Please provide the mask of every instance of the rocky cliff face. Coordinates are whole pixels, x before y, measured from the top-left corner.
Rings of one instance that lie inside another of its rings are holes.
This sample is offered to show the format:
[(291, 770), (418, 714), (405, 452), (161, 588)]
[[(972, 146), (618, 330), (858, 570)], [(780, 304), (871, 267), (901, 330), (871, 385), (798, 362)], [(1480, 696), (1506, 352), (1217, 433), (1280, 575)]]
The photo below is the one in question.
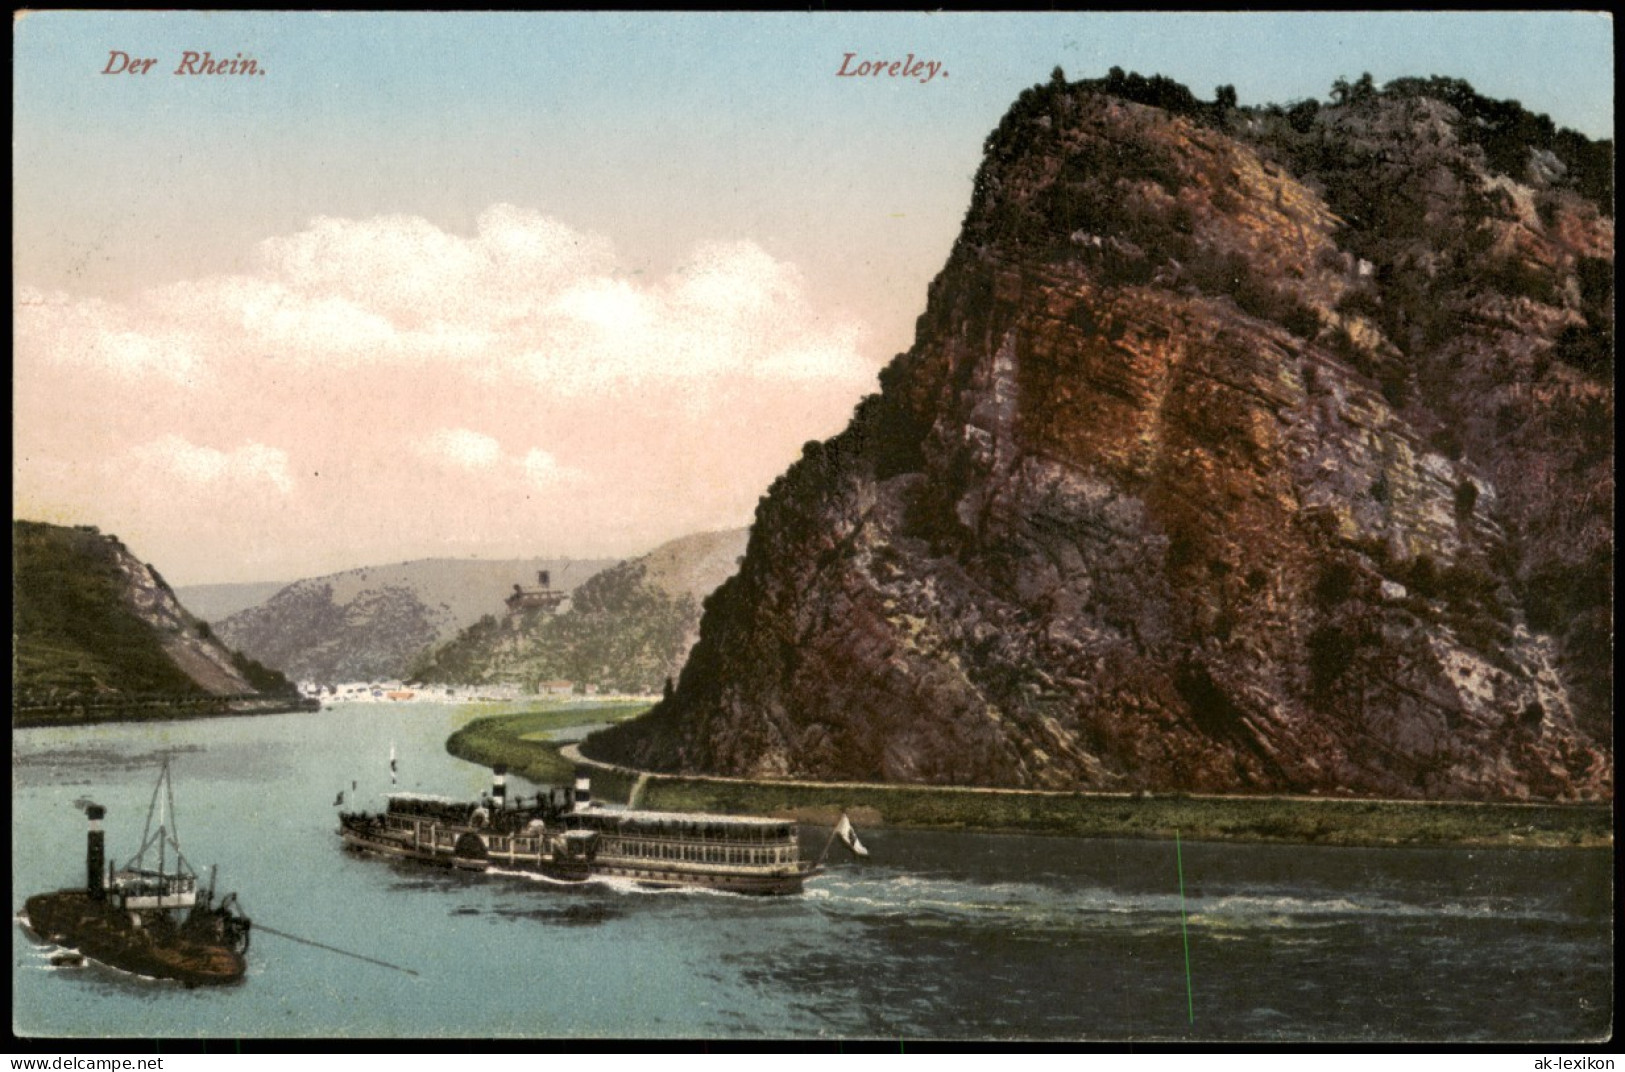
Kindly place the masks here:
[(221, 645), (207, 624), (188, 613), (156, 570), (135, 557), (121, 541), (87, 526), (71, 528), (18, 520), (14, 524), (14, 708), (48, 708), (92, 702), (103, 704), (127, 698), (276, 695), (292, 691), (287, 680)]
[(1612, 221), (1595, 200), (1597, 147), (1450, 81), (1341, 86), (1333, 106), (1253, 109), (1196, 102), (1181, 86), (1114, 73), (1109, 80), (1028, 90), (991, 137), (961, 237), (930, 293), (914, 348), (894, 361), (844, 434), (808, 449), (761, 502), (742, 570), (708, 601), (700, 638), (674, 695), (650, 717), (594, 738), (593, 752), (650, 767), (737, 774), (1113, 790), (1303, 791), (1425, 798), (1590, 798), (1611, 796)]
[(215, 625), (222, 639), (298, 680), (331, 683), (404, 677), (427, 650), (454, 637), (462, 629), (500, 608), (515, 583), (532, 583), (538, 570), (550, 570), (550, 584), (567, 592), (608, 565), (612, 560), (521, 560), (491, 561), (431, 559), (386, 566), (364, 568), (294, 582), (259, 604), (233, 614)]

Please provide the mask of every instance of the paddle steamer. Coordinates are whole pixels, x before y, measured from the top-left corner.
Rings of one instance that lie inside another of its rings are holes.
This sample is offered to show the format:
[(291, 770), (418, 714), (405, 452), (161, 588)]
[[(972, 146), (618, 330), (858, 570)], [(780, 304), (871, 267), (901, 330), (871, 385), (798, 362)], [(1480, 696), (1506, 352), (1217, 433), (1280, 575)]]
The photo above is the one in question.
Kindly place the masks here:
[(358, 850), (397, 856), (470, 871), (507, 870), (534, 872), (562, 882), (615, 877), (654, 887), (691, 887), (758, 895), (776, 895), (800, 893), (806, 880), (823, 869), (802, 856), (795, 822), (768, 818), (668, 812), (602, 806), (592, 799), (589, 776), (579, 773), (572, 790), (539, 792), (534, 799), (506, 800), (505, 768), (497, 766), (491, 793), (475, 803), (411, 794), (392, 794), (384, 814), (341, 813), (339, 833), (348, 846)]
[(559, 820), (567, 805), (551, 792), (539, 795), (529, 803), (520, 798), (511, 808), (506, 800), (505, 767), (495, 767), (493, 792), (477, 802), (460, 802), (448, 798), (412, 793), (391, 793), (384, 813), (340, 813), (339, 834), (347, 846), (358, 851), (400, 857), (473, 872), (500, 869), (536, 873), (556, 881), (575, 882), (587, 880), (595, 839), (589, 834), (567, 830)]

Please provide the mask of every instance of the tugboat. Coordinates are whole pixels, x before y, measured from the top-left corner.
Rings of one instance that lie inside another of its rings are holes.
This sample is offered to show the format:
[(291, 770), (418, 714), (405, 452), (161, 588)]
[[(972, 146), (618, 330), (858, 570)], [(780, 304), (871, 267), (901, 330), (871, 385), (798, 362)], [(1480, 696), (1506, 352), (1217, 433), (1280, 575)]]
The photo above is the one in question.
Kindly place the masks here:
[[(159, 809), (164, 804), (173, 823), (173, 792), (166, 760), (154, 791), (139, 853), (118, 870), (105, 862), (105, 844), (101, 823), (107, 809), (92, 803), (86, 809), (89, 824), (85, 887), (32, 896), (25, 903), (24, 922), (34, 934), (109, 967), (152, 978), (178, 981), (188, 987), (237, 983), (244, 977), (251, 924), (230, 893), (216, 906), (212, 871), (209, 887), (200, 893), (197, 875), (183, 855), (178, 841)], [(149, 852), (156, 857), (156, 866), (148, 866)], [(155, 812), (160, 822), (153, 830)]]

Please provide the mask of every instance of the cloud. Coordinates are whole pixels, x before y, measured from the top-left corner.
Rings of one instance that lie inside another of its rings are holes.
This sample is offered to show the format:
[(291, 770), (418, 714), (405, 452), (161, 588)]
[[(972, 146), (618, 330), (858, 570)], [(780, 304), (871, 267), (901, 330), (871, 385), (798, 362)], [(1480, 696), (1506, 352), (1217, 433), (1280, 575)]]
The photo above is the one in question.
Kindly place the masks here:
[(149, 322), (140, 308), (92, 299), (77, 299), (60, 292), (47, 292), (25, 286), (19, 289), (15, 312), (15, 345), (20, 352), (42, 352), (61, 364), (98, 370), (121, 380), (155, 379), (180, 384), (192, 383), (200, 374), (203, 358), (189, 334)]
[(399, 346), (399, 332), (390, 320), (341, 296), (306, 296), (269, 283), (239, 289), (240, 301), (235, 313), (247, 337), (258, 340), (262, 349), (292, 355), (312, 355), (316, 361), (324, 357), (354, 359), (384, 354)]
[(298, 234), (265, 240), (258, 249), (264, 275), (298, 294), (337, 298), (378, 314), (407, 329), (424, 322), (485, 322), (520, 317), (572, 281), (610, 274), (614, 267), (613, 247), (606, 238), (584, 234), (535, 212), (498, 204), (481, 214), (474, 236), (453, 235), (418, 217), (386, 216), (355, 220), (320, 217)]
[(273, 490), (282, 495), (292, 492), (294, 486), (286, 451), (256, 442), (249, 442), (229, 452), (194, 444), (179, 435), (170, 434), (132, 448), (113, 463), (117, 469), (137, 478), (167, 477), (194, 487), (232, 487), (255, 492)]
[(666, 278), (643, 281), (619, 271), (612, 243), (531, 211), (500, 204), (481, 214), (474, 235), (454, 235), (418, 217), (386, 216), (358, 220), (318, 217), (303, 231), (259, 243), (256, 271), (155, 287), (121, 303), (27, 292), (18, 316), (28, 345), (55, 362), (97, 363), (125, 375), (195, 382), (204, 369), (239, 364), (247, 353), (257, 361), (300, 368), (370, 365), (461, 368), (493, 378), (522, 377), (561, 393), (593, 394), (660, 381), (698, 389), (724, 375), (762, 382), (838, 381), (861, 385), (876, 371), (858, 352), (859, 328), (813, 310), (801, 272), (748, 241), (703, 244)]
[(545, 488), (574, 484), (585, 480), (587, 475), (578, 470), (561, 465), (553, 455), (541, 449), (532, 449), (526, 455), (522, 463), (523, 470), (530, 481)]
[(356, 564), (454, 548), (457, 552), (633, 554), (679, 534), (746, 523), (759, 495), (810, 440), (839, 431), (879, 370), (861, 351), (862, 326), (816, 305), (801, 271), (748, 240), (701, 244), (664, 276), (627, 271), (610, 240), (514, 205), (495, 205), (481, 214), (472, 233), (456, 233), (417, 217), (318, 218), (296, 233), (266, 239), (248, 251), (249, 270), (139, 289), (116, 300), (18, 288), (14, 451), (19, 500), (117, 531), (148, 532), (155, 545), (202, 557), (204, 538), (254, 546), (265, 571), (287, 547), (285, 576), (299, 576), (298, 557), (315, 547)]
[(467, 469), (488, 469), (493, 467), (502, 459), (502, 451), (497, 439), (468, 429), (441, 429), (428, 436), (420, 445), (422, 450), (430, 459), (446, 461), (456, 466)]
[(578, 483), (587, 477), (581, 470), (562, 464), (551, 452), (538, 447), (531, 448), (522, 455), (507, 455), (496, 438), (467, 428), (448, 429), (443, 427), (417, 442), (418, 453), (426, 460), (440, 468), (462, 473), (478, 473), (488, 484), (508, 493), (517, 493), (524, 484), (552, 490)]
[[(390, 216), (361, 220), (317, 218), (304, 231), (260, 243), (257, 272), (188, 282), (155, 290), (124, 306), (92, 306), (84, 311), (96, 324), (106, 360), (135, 372), (161, 372), (179, 379), (201, 365), (236, 361), (245, 347), (264, 361), (304, 365), (469, 366), (489, 376), (520, 375), (564, 393), (589, 394), (661, 380), (700, 387), (719, 376), (741, 376), (758, 381), (862, 380), (875, 370), (857, 354), (858, 328), (816, 315), (799, 272), (748, 241), (705, 244), (666, 278), (643, 282), (618, 272), (611, 243), (528, 211), (501, 204), (483, 213), (473, 236), (450, 234), (417, 217)], [(188, 329), (184, 336), (164, 327), (178, 324)], [(796, 357), (816, 352), (817, 362)]]

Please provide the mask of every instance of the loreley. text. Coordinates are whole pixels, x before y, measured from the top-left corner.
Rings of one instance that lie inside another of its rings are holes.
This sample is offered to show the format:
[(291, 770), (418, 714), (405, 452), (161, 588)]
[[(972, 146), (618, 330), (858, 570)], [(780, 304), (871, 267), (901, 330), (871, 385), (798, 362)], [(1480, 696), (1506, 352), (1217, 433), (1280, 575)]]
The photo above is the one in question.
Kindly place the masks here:
[[(267, 72), (256, 60), (239, 52), (232, 58), (217, 58), (209, 51), (198, 52), (189, 50), (183, 52), (176, 67), (168, 73), (175, 75), (211, 75), (264, 76)], [(161, 62), (155, 58), (136, 57), (122, 50), (110, 50), (106, 65), (100, 73), (106, 75), (126, 74), (145, 75)]]
[(849, 52), (844, 54), (840, 68), (836, 73), (836, 77), (861, 78), (902, 78), (913, 79), (924, 84), (939, 76), (945, 78), (949, 75), (940, 61), (917, 60), (912, 52), (904, 60), (857, 60), (857, 53)]

